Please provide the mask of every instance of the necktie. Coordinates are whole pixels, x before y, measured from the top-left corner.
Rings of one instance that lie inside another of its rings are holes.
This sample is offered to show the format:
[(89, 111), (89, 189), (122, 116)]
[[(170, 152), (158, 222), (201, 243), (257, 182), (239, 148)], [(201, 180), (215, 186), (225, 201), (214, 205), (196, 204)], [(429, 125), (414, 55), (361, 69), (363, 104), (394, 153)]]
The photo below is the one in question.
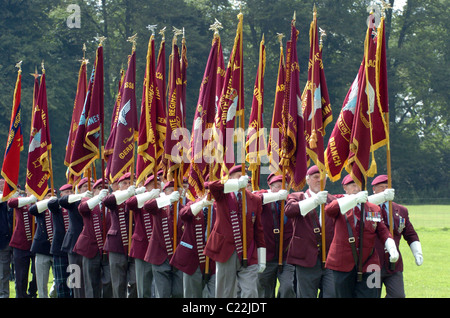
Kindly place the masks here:
[(385, 204), (383, 204), (381, 205), (382, 215), (383, 219), (388, 226), (389, 224), (389, 220)]
[(239, 192), (237, 194), (238, 212), (237, 210), (239, 216), (240, 216), (241, 219), (242, 217), (242, 194), (243, 193)]

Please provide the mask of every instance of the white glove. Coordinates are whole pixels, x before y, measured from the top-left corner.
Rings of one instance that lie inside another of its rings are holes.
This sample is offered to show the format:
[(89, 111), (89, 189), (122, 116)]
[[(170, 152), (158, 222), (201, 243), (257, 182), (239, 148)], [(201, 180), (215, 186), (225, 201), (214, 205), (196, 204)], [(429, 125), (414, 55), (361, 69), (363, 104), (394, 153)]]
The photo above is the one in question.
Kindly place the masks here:
[(160, 197), (156, 199), (157, 205), (160, 209), (171, 204), (172, 203), (178, 201), (180, 197), (180, 193), (178, 191), (174, 191), (169, 195), (160, 196)]
[(394, 199), (395, 193), (395, 189), (385, 189), (384, 191), (376, 194), (374, 194), (368, 197), (368, 201), (376, 205), (379, 205), (387, 201), (391, 201)]
[(356, 194), (356, 203), (359, 204), (366, 203), (368, 199), (368, 192), (366, 191), (361, 191)]
[(176, 202), (180, 200), (180, 196), (181, 196), (179, 192), (180, 191), (173, 191), (169, 196), (171, 204), (172, 203)]
[(141, 194), (145, 192), (146, 192), (146, 188), (144, 186), (137, 188), (135, 191), (135, 193), (136, 195)]
[(266, 248), (260, 247), (262, 248), (257, 248), (258, 264), (258, 273), (263, 273), (266, 267)]
[(107, 189), (103, 189), (101, 190), (100, 190), (99, 194), (95, 196), (88, 200), (87, 199), (87, 204), (90, 210), (94, 210), (92, 209), (99, 204), (107, 195), (108, 194), (108, 190)]
[(27, 197), (19, 197), (18, 200), (18, 206), (19, 208), (29, 204), (32, 204), (37, 202), (37, 198), (33, 195), (31, 195)]
[(395, 244), (395, 242), (392, 238), (388, 238), (385, 242), (385, 248), (388, 252), (390, 256), (389, 259), (391, 263), (396, 263), (399, 258), (399, 254)]
[(38, 213), (41, 213), (48, 209), (48, 202), (56, 197), (53, 196), (53, 197), (36, 202), (36, 206)]
[(299, 207), (301, 215), (304, 216), (318, 206), (322, 204), (326, 203), (328, 192), (329, 191), (321, 191), (316, 194), (313, 193), (310, 198), (304, 199), (306, 200), (299, 201)]
[(224, 193), (229, 193), (234, 192), (246, 187), (248, 183), (248, 178), (250, 178), (246, 175), (242, 176), (238, 179), (230, 179), (225, 182), (224, 187)]
[(152, 189), (151, 191), (142, 193), (136, 195), (137, 202), (138, 204), (138, 208), (142, 208), (144, 205), (146, 201), (153, 199), (158, 198), (160, 194), (160, 189)]
[(214, 202), (214, 200), (207, 200), (207, 197), (206, 197), (201, 200), (192, 204), (190, 207), (191, 211), (195, 217), (204, 207), (206, 207), (211, 206)]
[(415, 258), (416, 265), (419, 266), (423, 264), (423, 258), (421, 244), (419, 241), (415, 241), (410, 244), (410, 248)]
[(116, 203), (119, 205), (126, 201), (129, 198), (134, 195), (135, 195), (135, 191), (136, 187), (133, 185), (132, 185), (126, 190), (120, 190), (113, 192), (114, 197), (115, 195)]
[(82, 198), (87, 197), (92, 198), (93, 196), (93, 195), (92, 191), (89, 191), (89, 190), (85, 192), (80, 194), (70, 194), (68, 198), (68, 203), (73, 203), (81, 200)]
[(273, 202), (279, 201), (282, 200), (286, 200), (288, 195), (289, 194), (287, 190), (283, 189), (282, 189), (275, 193), (271, 192), (265, 193), (263, 195), (263, 204), (267, 204)]

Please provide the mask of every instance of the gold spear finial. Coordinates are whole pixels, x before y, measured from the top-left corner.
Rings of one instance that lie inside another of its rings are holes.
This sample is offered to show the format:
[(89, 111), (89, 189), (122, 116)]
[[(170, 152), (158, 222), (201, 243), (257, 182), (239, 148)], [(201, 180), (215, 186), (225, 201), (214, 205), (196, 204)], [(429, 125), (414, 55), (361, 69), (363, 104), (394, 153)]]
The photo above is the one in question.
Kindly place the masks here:
[(33, 73), (31, 73), (29, 74), (35, 78), (38, 78), (40, 75), (37, 70), (37, 66), (35, 66), (35, 72)]
[(385, 16), (385, 11), (389, 9), (393, 9), (392, 8), (391, 4), (383, 0), (381, 0), (381, 5), (382, 7), (381, 12), (382, 10), (382, 15)]
[(15, 67), (19, 68), (19, 72), (23, 71), (22, 70), (21, 67), (23, 61), (22, 60), (20, 61), (17, 63), (16, 63)]
[(282, 41), (282, 39), (286, 36), (282, 33), (277, 33), (277, 38), (280, 44), (280, 48), (281, 47), (283, 46)]
[(41, 65), (42, 70), (42, 74), (46, 73), (45, 72), (44, 60), (42, 60)]
[(216, 19), (215, 18), (215, 22), (209, 26), (211, 27), (208, 29), (214, 31), (214, 35), (217, 36), (219, 35), (219, 29), (223, 29), (223, 27), (221, 23)]
[(97, 45), (102, 46), (103, 44), (103, 43), (107, 38), (104, 36), (97, 37), (99, 36), (95, 37), (95, 40), (99, 42), (99, 44)]
[(153, 33), (151, 34), (154, 35), (155, 35), (155, 31), (157, 26), (157, 24), (153, 25), (147, 25), (147, 26), (146, 28)]
[(295, 10), (293, 16), (292, 20), (292, 24), (295, 25), (296, 21), (296, 12)]
[(159, 31), (159, 34), (162, 35), (162, 41), (165, 41), (165, 35), (166, 27), (165, 27)]
[(326, 35), (325, 29), (324, 31), (323, 29), (319, 27), (319, 31), (320, 35), (319, 44), (322, 49), (323, 43), (323, 37), (327, 36)]
[(137, 37), (137, 33), (132, 36), (128, 37), (127, 41), (132, 43), (132, 52), (134, 52), (136, 48)]
[(174, 34), (173, 39), (173, 43), (176, 43), (177, 39), (178, 34), (179, 35), (182, 35), (183, 34), (183, 30), (181, 29), (179, 29), (173, 26), (173, 32)]

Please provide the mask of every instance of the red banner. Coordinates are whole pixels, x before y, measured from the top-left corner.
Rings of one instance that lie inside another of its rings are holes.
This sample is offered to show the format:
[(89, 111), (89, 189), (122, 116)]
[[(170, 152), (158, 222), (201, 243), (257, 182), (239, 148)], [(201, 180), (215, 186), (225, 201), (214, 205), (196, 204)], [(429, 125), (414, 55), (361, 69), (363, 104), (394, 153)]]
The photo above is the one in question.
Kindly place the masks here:
[(243, 30), (243, 15), (239, 13), (238, 17), (239, 21), (237, 29), (234, 43), (226, 71), (222, 90), (219, 98), (217, 114), (215, 118), (214, 137), (215, 152), (214, 155), (216, 162), (213, 173), (215, 175), (220, 175), (222, 180), (225, 181), (228, 179), (229, 169), (235, 164), (234, 151), (235, 126), (242, 128), (243, 135), (243, 121), (236, 123), (237, 118), (244, 115), (244, 92), (243, 88), (244, 80), (242, 40)]
[(283, 129), (283, 121), (282, 116), (283, 104), (285, 92), (285, 78), (286, 74), (284, 56), (282, 44), (280, 42), (280, 54), (276, 89), (273, 113), (268, 145), (268, 153), (270, 165), (270, 169), (273, 173), (278, 174), (281, 172), (280, 165), (280, 160), (282, 153), (281, 145), (282, 146), (281, 140)]
[[(86, 68), (87, 61), (83, 59), (80, 67), (78, 76), (77, 89), (74, 103), (71, 123), (68, 137), (66, 147), (66, 152), (65, 156), (64, 163), (67, 167), (70, 167), (72, 154), (79, 122), (82, 113), (87, 91), (87, 66)], [(68, 168), (66, 175), (68, 182), (73, 184), (76, 177)]]
[(48, 178), (50, 177), (51, 171), (49, 152), (52, 146), (49, 129), (47, 100), (45, 76), (45, 70), (43, 70), (37, 99), (32, 114), (32, 125), (30, 135), (30, 139), (27, 164), (26, 189), (30, 191), (31, 194), (35, 195), (38, 200), (42, 200), (46, 194), (48, 189)]
[(298, 32), (295, 27), (295, 20), (291, 25), (291, 40), (287, 42), (286, 69), (286, 85), (285, 83), (286, 92), (283, 107), (283, 127), (286, 131), (283, 135), (283, 151), (281, 163), (286, 169), (287, 173), (291, 176), (290, 181), (290, 187), (297, 191), (304, 187), (307, 168), (303, 119), (302, 114), (301, 93), (299, 85), (299, 68), (296, 44), (297, 40)]
[(129, 171), (134, 161), (135, 143), (138, 137), (138, 128), (136, 102), (135, 89), (136, 65), (136, 54), (134, 50), (128, 60), (128, 66), (122, 86), (122, 91), (120, 107), (116, 124), (113, 152), (110, 158), (111, 162), (110, 163), (109, 179), (112, 183), (125, 173)]
[(306, 150), (307, 154), (319, 168), (322, 177), (324, 177), (326, 171), (324, 157), (324, 142), (325, 128), (332, 120), (332, 112), (327, 87), (322, 58), (322, 50), (319, 44), (319, 38), (316, 12), (314, 12), (314, 17), (310, 27), (310, 50), (308, 72), (308, 79), (302, 97), (302, 104), (305, 130), (306, 146)]
[(96, 60), (89, 80), (88, 89), (85, 100), (83, 110), (80, 116), (78, 127), (76, 134), (71, 157), (71, 163), (69, 168), (74, 175), (79, 176), (100, 156), (99, 146), (100, 142), (100, 128), (103, 123), (104, 113), (104, 104), (103, 95), (104, 91), (103, 68), (103, 48), (100, 44), (96, 53)]
[(20, 163), (20, 153), (23, 149), (23, 136), (21, 124), (21, 69), (18, 72), (14, 93), (12, 110), (8, 137), (2, 166), (1, 174), (5, 180), (2, 196), (2, 201), (6, 201), (17, 191)]
[(260, 176), (261, 158), (267, 155), (267, 146), (265, 141), (263, 117), (264, 105), (264, 77), (266, 57), (265, 52), (264, 40), (263, 38), (260, 44), (259, 60), (256, 78), (254, 87), (252, 105), (249, 121), (246, 146), (247, 153), (246, 160), (249, 164), (248, 170), (252, 172), (252, 177), (251, 179), (253, 192), (259, 190)]
[(212, 157), (209, 154), (211, 149), (208, 146), (210, 141), (211, 129), (214, 124), (217, 85), (223, 86), (223, 73), (219, 71), (223, 68), (223, 53), (220, 38), (217, 34), (214, 38), (205, 69), (202, 82), (201, 83), (199, 96), (193, 122), (191, 140), (190, 164), (188, 176), (189, 187), (187, 191), (188, 198), (193, 201), (204, 194), (205, 190), (204, 184), (205, 178), (209, 172)]

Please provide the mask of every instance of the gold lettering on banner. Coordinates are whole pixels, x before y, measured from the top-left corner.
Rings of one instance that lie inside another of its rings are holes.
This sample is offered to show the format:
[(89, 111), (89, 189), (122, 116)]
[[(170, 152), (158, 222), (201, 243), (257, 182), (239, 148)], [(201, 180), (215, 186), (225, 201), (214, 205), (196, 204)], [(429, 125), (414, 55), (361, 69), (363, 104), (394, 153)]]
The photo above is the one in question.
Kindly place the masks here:
[(119, 154), (119, 158), (122, 159), (124, 159), (127, 155), (129, 153), (134, 150), (134, 144), (130, 144)]
[(130, 82), (125, 82), (124, 84), (124, 88), (127, 88), (134, 89), (134, 83)]
[(331, 137), (329, 141), (330, 148), (331, 152), (332, 159), (335, 166), (338, 167), (342, 164), (342, 162), (337, 150), (334, 137)]

